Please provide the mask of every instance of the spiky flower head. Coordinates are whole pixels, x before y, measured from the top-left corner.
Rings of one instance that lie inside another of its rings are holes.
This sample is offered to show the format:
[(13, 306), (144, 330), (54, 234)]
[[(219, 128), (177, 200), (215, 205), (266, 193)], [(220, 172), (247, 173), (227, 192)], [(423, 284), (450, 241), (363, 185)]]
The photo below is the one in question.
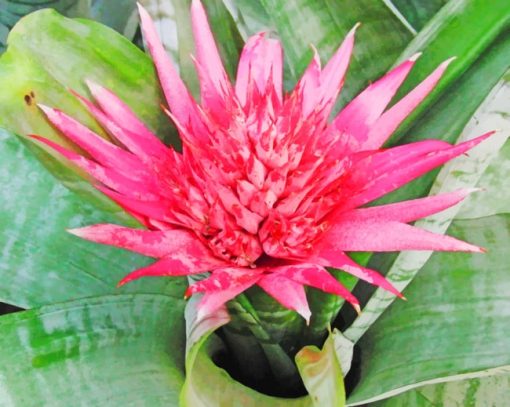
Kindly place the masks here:
[(450, 207), (465, 198), (467, 190), (392, 204), (370, 207), (366, 205), (475, 146), (488, 135), (454, 146), (442, 141), (432, 140), (383, 149), (382, 144), (433, 88), (448, 65), (448, 61), (442, 64), (419, 85), (390, 108), (389, 103), (413, 66), (417, 56), (408, 59), (362, 92), (330, 121), (330, 114), (342, 86), (352, 52), (356, 26), (323, 69), (316, 52), (303, 76), (291, 92), (284, 94), (282, 87), (282, 49), (279, 42), (261, 33), (248, 39), (240, 58), (235, 85), (231, 83), (224, 69), (201, 2), (194, 0), (191, 10), (196, 49), (195, 63), (200, 83), (200, 105), (195, 101), (180, 78), (159, 40), (153, 23), (145, 10), (140, 8), (143, 31), (169, 108), (168, 113), (182, 138), (182, 153), (165, 145), (136, 117), (126, 104), (107, 89), (93, 83), (88, 84), (95, 103), (77, 95), (115, 142), (105, 140), (59, 110), (41, 106), (50, 122), (89, 155), (85, 157), (41, 137), (35, 137), (90, 174), (97, 182), (97, 187), (137, 219), (145, 228), (135, 229), (109, 224), (95, 225), (70, 231), (85, 239), (134, 251), (158, 259), (153, 264), (132, 272), (122, 280), (121, 284), (145, 276), (180, 276), (211, 272), (208, 277), (189, 286), (186, 295), (203, 292), (199, 305), (200, 314), (211, 313), (251, 286), (257, 285), (286, 307), (295, 310), (308, 320), (310, 316), (304, 285), (343, 297), (359, 310), (358, 300), (327, 271), (327, 267), (338, 268), (400, 296), (399, 292), (378, 272), (358, 265), (345, 254), (351, 251), (449, 250), (479, 252), (480, 248), (447, 236), (436, 235), (412, 226), (408, 223)]

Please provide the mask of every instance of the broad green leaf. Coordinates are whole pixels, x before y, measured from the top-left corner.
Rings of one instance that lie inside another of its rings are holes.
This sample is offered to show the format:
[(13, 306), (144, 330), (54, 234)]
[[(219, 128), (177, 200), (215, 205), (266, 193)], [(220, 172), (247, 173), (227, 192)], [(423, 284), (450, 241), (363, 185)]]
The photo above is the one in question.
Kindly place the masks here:
[[(412, 38), (412, 33), (382, 1), (364, 0), (344, 0), (340, 1), (326, 0), (315, 1), (301, 0), (289, 0), (284, 2), (273, 0), (259, 0), (269, 17), (284, 45), (286, 60), (293, 78), (287, 78), (287, 84), (294, 84), (309, 62), (312, 54), (310, 43), (315, 46), (324, 60), (328, 59), (338, 47), (349, 30), (358, 22), (362, 23), (357, 34), (354, 55), (342, 95), (342, 102), (349, 100), (369, 82), (380, 76), (390, 67)], [(238, 6), (243, 13), (243, 1)]]
[(395, 301), (366, 333), (358, 344), (362, 350), (361, 364), (362, 378), (347, 400), (352, 406), (385, 398), (425, 384), (464, 378), (472, 378), (498, 372), (503, 367), (510, 365), (510, 312), (510, 299), (508, 295), (510, 288), (507, 264), (501, 260), (507, 255), (510, 238), (510, 215), (497, 215), (489, 217), (454, 221), (448, 230), (448, 234), (487, 248), (486, 254), (446, 253), (435, 253), (404, 292), (410, 301)]
[[(159, 86), (151, 60), (125, 38), (106, 27), (88, 20), (74, 20), (65, 18), (52, 10), (43, 10), (26, 17), (10, 32), (8, 50), (0, 59), (0, 126), (19, 135), (36, 133), (66, 145), (67, 141), (48, 124), (36, 104), (40, 103), (59, 108), (102, 134), (96, 123), (67, 89), (71, 88), (87, 96), (84, 79), (91, 79), (111, 89), (130, 105), (133, 109), (160, 137), (177, 143), (177, 139), (171, 139), (172, 128), (160, 108), (162, 101)], [(76, 182), (67, 172), (59, 171), (57, 175), (65, 181)], [(44, 165), (51, 166), (55, 161), (43, 155)]]
[(414, 31), (419, 32), (423, 27), (439, 10), (442, 7), (449, 1), (447, 0), (429, 0), (425, 1), (415, 0), (393, 0), (388, 3), (393, 5), (399, 13), (403, 16), (413, 29)]
[[(459, 157), (445, 165), (441, 170), (432, 187), (431, 195), (457, 190), (463, 188), (472, 188), (478, 185), (483, 188), (483, 184), (479, 183), (480, 179), (488, 167), (504, 144), (508, 136), (502, 132), (483, 143), (475, 149), (471, 150), (468, 156)], [(431, 256), (431, 252), (424, 251), (420, 252), (408, 251), (399, 254), (396, 258), (386, 274), (386, 278), (396, 286), (398, 290), (403, 290), (412, 280)], [(372, 296), (364, 308), (362, 313), (344, 333), (352, 341), (357, 342), (362, 335), (383, 312), (396, 297), (379, 288)], [(496, 106), (500, 106), (501, 100), (508, 96), (508, 87), (501, 85), (494, 90), (480, 107), (474, 117), (461, 136), (461, 141), (468, 140), (487, 131), (487, 127), (495, 124), (492, 119), (492, 112)], [(445, 233), (449, 225), (461, 207), (457, 206), (415, 222), (416, 226), (441, 234)]]
[(264, 7), (259, 0), (255, 1), (251, 0), (223, 0), (223, 2), (231, 14), (240, 32), (245, 39), (254, 34), (260, 32), (270, 32), (274, 30), (273, 22), (271, 20)]
[[(484, 0), (460, 0), (448, 2), (429, 22), (408, 46), (399, 59), (401, 61), (419, 51), (424, 51), (423, 57), (419, 58), (409, 77), (400, 89), (397, 97), (405, 95), (443, 61), (455, 56), (456, 60), (451, 64), (434, 90), (418, 107), (400, 127), (390, 140), (393, 144), (401, 139), (416, 119), (430, 108), (441, 94), (454, 85), (464, 72), (466, 72), (509, 26), (510, 22), (510, 9), (506, 0), (496, 0), (489, 3)], [(489, 81), (496, 81), (501, 77), (496, 75), (482, 78)], [(487, 92), (482, 97), (474, 102), (480, 104)], [(413, 127), (413, 135), (422, 136), (416, 132)], [(467, 121), (470, 116), (461, 115)], [(441, 134), (436, 134), (434, 138), (442, 137)]]
[(147, 405), (154, 406), (176, 406), (184, 378), (183, 362), (184, 338), (183, 302), (166, 296), (144, 295), (120, 295), (97, 297), (53, 305), (0, 317), (0, 360), (0, 405), (7, 407), (37, 407), (41, 406), (64, 407), (76, 405), (99, 406)]
[[(9, 31), (21, 17), (28, 14), (41, 9), (52, 8), (69, 17), (75, 17), (90, 18), (102, 23), (122, 33), (127, 34), (126, 27), (133, 13), (136, 4), (135, 0), (118, 0), (114, 2), (107, 0), (0, 0), (0, 53), (6, 49), (6, 41)], [(132, 38), (135, 32), (131, 30), (127, 38)]]
[[(484, 173), (479, 182), (479, 187), (484, 189), (484, 193), (471, 196), (463, 206), (457, 216), (458, 219), (474, 218), (509, 212), (510, 190), (507, 186), (510, 175), (510, 142), (507, 142), (503, 147)], [(475, 115), (475, 119), (485, 126), (490, 126), (497, 129), (503, 134), (510, 135), (510, 121), (508, 120), (510, 113), (510, 83), (504, 79), (500, 84), (498, 88), (493, 91), (494, 96), (493, 101), (487, 108), (484, 116)]]
[(0, 301), (27, 308), (83, 297), (126, 292), (169, 293), (181, 299), (184, 290), (184, 280), (162, 278), (142, 279), (119, 289), (115, 285), (126, 274), (136, 268), (148, 264), (151, 260), (134, 253), (88, 242), (68, 234), (65, 229), (100, 222), (115, 222), (118, 217), (114, 211), (106, 212), (86, 203), (80, 196), (66, 189), (55, 180), (20, 142), (18, 138), (0, 131), (0, 158), (2, 165), (0, 169), (0, 200), (2, 207), (0, 214), (0, 281)]
[(125, 35), (131, 39), (135, 35), (135, 30), (131, 28), (126, 31), (128, 23), (132, 17), (136, 7), (136, 0), (117, 0), (113, 2), (110, 0), (88, 0), (89, 4), (89, 10), (88, 14), (80, 17), (87, 17), (106, 25)]
[[(80, 297), (119, 292), (115, 285), (123, 275), (136, 268), (147, 264), (150, 260), (134, 254), (84, 242), (67, 234), (64, 229), (97, 222), (121, 222), (125, 224), (134, 223), (120, 208), (94, 191), (88, 182), (75, 175), (59, 162), (30, 145), (50, 170), (64, 180), (66, 185), (79, 194), (71, 193), (58, 185), (17, 140), (3, 133), (0, 151), (3, 210), (0, 215), (2, 252), (0, 270), (3, 283), (0, 289), (0, 300), (23, 307), (31, 307)], [(63, 142), (62, 138), (44, 119), (35, 104), (40, 103), (60, 107), (96, 130), (97, 126), (73, 97), (66, 91), (67, 86), (85, 92), (83, 79), (91, 78), (111, 88), (118, 93), (161, 135), (169, 134), (170, 126), (159, 109), (160, 93), (150, 60), (127, 40), (106, 27), (92, 22), (66, 19), (53, 11), (46, 10), (35, 13), (23, 19), (10, 34), (9, 49), (0, 59), (0, 125), (20, 134), (37, 133)], [(126, 287), (126, 291), (154, 292), (159, 293), (170, 291), (182, 296), (182, 281), (158, 278), (142, 280)], [(96, 207), (88, 205), (91, 200)]]
[(0, 53), (4, 51), (6, 47), (6, 41), (9, 31), (16, 23), (19, 19), (25, 15), (40, 9), (47, 8), (53, 8), (69, 16), (84, 16), (88, 13), (89, 0), (0, 0)]
[(508, 400), (508, 391), (510, 387), (510, 375), (506, 374), (501, 374), (493, 376), (428, 385), (380, 402), (373, 403), (373, 407), (422, 407), (439, 406), (452, 407), (503, 406), (507, 404)]

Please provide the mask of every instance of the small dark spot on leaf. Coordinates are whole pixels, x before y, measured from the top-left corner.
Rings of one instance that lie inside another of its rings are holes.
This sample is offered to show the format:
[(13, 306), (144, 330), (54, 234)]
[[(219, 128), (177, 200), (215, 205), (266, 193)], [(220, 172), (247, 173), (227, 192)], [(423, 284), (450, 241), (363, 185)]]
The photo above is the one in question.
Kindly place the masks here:
[(30, 106), (32, 103), (32, 99), (31, 95), (27, 94), (24, 96), (24, 100), (26, 104)]

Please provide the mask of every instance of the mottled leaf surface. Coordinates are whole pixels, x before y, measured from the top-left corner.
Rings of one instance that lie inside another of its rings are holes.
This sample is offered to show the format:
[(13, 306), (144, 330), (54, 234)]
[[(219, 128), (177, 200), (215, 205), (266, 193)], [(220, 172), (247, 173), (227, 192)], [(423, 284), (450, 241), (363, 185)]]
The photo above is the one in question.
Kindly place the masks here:
[(0, 360), (0, 406), (5, 407), (38, 407), (42, 405), (58, 407), (67, 407), (73, 405), (108, 406), (176, 406), (184, 377), (183, 363), (184, 333), (183, 306), (182, 301), (163, 296), (131, 295), (97, 297), (48, 306), (33, 310), (7, 315), (0, 318)]

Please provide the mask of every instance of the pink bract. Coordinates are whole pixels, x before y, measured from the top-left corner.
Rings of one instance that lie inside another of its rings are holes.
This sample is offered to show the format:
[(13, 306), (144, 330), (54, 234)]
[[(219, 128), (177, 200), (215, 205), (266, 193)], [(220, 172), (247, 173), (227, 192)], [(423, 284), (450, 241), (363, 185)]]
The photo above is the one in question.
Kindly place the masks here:
[(182, 154), (163, 144), (116, 95), (97, 84), (88, 83), (96, 105), (78, 95), (83, 103), (116, 143), (105, 140), (59, 110), (41, 106), (51, 123), (88, 154), (87, 158), (38, 136), (34, 136), (97, 179), (97, 188), (138, 219), (145, 229), (135, 229), (109, 224), (94, 225), (70, 231), (81, 238), (134, 251), (158, 259), (155, 263), (132, 272), (120, 284), (145, 276), (180, 276), (210, 272), (210, 276), (190, 286), (186, 294), (204, 293), (199, 303), (199, 314), (213, 313), (227, 301), (256, 284), (287, 308), (295, 310), (308, 321), (310, 316), (304, 285), (343, 297), (359, 310), (358, 300), (328, 272), (326, 267), (338, 268), (400, 296), (399, 292), (378, 272), (358, 265), (345, 254), (349, 251), (369, 251), (432, 250), (481, 252), (480, 248), (447, 236), (437, 235), (407, 224), (454, 205), (467, 196), (468, 190), (392, 204), (363, 208), (367, 204), (465, 152), (485, 139), (489, 134), (455, 146), (434, 139), (386, 149), (381, 147), (396, 128), (431, 91), (447, 67), (448, 61), (442, 64), (412, 91), (391, 107), (387, 107), (418, 57), (412, 57), (372, 84), (345, 107), (332, 121), (329, 117), (344, 80), (354, 43), (355, 28), (350, 32), (338, 50), (323, 69), (317, 53), (294, 89), (287, 95), (282, 90), (282, 49), (279, 42), (262, 33), (249, 38), (242, 53), (234, 87), (227, 77), (201, 3), (194, 0), (191, 9), (196, 49), (196, 67), (200, 81), (201, 103), (196, 103), (180, 78), (159, 40), (153, 23), (145, 10), (140, 8), (143, 31), (169, 107), (168, 114), (179, 131), (183, 143)]

